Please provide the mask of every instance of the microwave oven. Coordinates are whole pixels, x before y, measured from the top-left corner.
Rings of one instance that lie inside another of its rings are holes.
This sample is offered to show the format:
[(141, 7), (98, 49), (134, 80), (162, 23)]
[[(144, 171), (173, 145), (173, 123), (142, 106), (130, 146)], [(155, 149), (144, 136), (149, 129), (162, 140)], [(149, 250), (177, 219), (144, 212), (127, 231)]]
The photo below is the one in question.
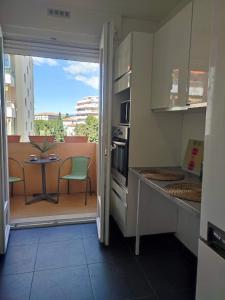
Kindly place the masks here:
[(129, 100), (122, 102), (120, 108), (120, 124), (123, 125), (129, 125), (130, 121), (130, 100)]

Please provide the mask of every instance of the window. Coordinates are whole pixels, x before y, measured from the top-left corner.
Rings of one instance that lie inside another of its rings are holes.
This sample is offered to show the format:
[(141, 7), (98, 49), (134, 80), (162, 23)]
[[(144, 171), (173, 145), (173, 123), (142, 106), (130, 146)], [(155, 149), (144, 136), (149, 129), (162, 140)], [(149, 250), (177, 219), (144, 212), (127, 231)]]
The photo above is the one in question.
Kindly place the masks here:
[(26, 74), (24, 72), (24, 81), (26, 84)]
[(30, 93), (29, 88), (27, 88), (27, 94), (29, 98)]
[(27, 120), (26, 123), (26, 132), (28, 128)]
[(25, 106), (27, 106), (27, 98), (25, 96)]
[(30, 110), (28, 110), (28, 118), (30, 118)]

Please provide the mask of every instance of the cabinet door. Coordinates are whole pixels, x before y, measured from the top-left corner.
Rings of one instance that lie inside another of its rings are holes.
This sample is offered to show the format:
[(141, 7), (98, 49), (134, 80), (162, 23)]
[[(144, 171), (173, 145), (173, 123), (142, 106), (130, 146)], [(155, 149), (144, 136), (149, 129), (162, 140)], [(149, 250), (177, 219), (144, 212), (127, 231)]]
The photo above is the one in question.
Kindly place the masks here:
[(127, 206), (125, 202), (120, 196), (121, 195), (117, 194), (112, 188), (111, 193), (111, 213), (120, 229), (123, 234), (125, 234), (126, 228), (126, 220), (127, 210)]
[(115, 80), (122, 76), (129, 71), (130, 71), (131, 67), (132, 51), (132, 33), (130, 33), (121, 43), (117, 49), (115, 53), (115, 61), (114, 76), (114, 80)]
[(212, 1), (213, 0), (195, 0), (194, 3), (193, 13), (192, 30), (191, 40), (190, 61), (189, 87), (188, 100), (188, 104), (194, 104), (203, 102), (207, 102), (208, 77), (209, 63), (210, 40), (211, 28)]
[(191, 29), (192, 7), (192, 3), (190, 3), (182, 9), (177, 15), (168, 22), (155, 34), (154, 39), (153, 70), (152, 102), (152, 109), (158, 109), (185, 106), (187, 101), (188, 68), (189, 62), (190, 41)]

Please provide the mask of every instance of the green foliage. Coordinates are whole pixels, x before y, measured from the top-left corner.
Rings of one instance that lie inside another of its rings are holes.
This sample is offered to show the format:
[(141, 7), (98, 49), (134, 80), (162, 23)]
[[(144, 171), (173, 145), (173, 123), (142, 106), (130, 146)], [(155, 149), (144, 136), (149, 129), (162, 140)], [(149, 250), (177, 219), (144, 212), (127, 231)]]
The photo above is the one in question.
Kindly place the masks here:
[(32, 142), (34, 141), (30, 141), (30, 143), (33, 147), (37, 149), (41, 152), (44, 153), (51, 149), (54, 145), (53, 143), (49, 143), (47, 140), (42, 143), (43, 144)]
[(88, 116), (86, 120), (85, 124), (80, 124), (76, 125), (75, 132), (76, 136), (77, 135), (87, 136), (90, 143), (91, 142), (98, 142), (98, 118), (97, 118), (94, 116)]
[(55, 136), (55, 138), (57, 142), (61, 142), (64, 141), (64, 130), (63, 123), (61, 115), (61, 113), (59, 113), (59, 115), (57, 119), (51, 120), (35, 120), (34, 122), (36, 135), (51, 136), (51, 135)]

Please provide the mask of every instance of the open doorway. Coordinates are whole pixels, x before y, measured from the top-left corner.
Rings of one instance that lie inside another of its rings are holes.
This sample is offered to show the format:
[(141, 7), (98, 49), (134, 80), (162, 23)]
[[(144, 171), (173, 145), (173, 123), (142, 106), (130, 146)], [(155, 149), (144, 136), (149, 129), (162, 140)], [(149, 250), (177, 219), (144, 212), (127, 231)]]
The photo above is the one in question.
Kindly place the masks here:
[[(98, 99), (99, 65), (95, 63), (72, 61), (47, 58), (5, 54), (5, 88), (6, 94), (8, 146), (9, 166), (10, 177), (14, 177), (22, 179), (21, 181), (11, 181), (10, 214), (10, 220), (12, 225), (74, 220), (95, 219), (96, 215), (96, 146), (98, 142)], [(62, 165), (63, 161), (69, 157), (90, 157), (88, 172), (89, 182), (77, 180), (57, 179), (71, 174), (73, 160), (69, 159)], [(51, 162), (45, 164), (45, 178), (43, 178), (43, 167), (34, 160), (41, 156), (47, 159), (53, 158)], [(43, 192), (43, 185), (45, 185), (46, 193), (52, 196), (53, 201), (48, 201), (41, 199), (37, 199), (37, 195)], [(40, 146), (47, 149), (46, 153), (41, 153)], [(56, 196), (59, 190), (59, 197)], [(88, 191), (86, 199), (86, 191)]]

